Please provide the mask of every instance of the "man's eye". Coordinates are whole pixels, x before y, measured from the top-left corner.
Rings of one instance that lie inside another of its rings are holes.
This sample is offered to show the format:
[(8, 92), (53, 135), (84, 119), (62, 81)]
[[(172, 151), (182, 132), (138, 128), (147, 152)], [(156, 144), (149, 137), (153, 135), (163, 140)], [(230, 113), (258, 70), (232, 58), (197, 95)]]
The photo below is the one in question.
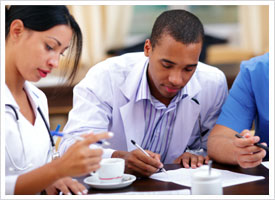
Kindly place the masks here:
[(162, 64), (163, 67), (168, 69), (172, 67), (169, 65)]
[(191, 72), (193, 69), (194, 68), (186, 68), (185, 71)]

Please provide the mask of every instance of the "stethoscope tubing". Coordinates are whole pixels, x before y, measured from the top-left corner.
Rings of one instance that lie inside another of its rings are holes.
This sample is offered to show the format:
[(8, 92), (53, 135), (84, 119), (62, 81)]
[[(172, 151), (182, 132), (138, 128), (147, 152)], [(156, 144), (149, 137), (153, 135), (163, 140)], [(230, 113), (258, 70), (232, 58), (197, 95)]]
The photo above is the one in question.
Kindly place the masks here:
[[(15, 108), (15, 107), (10, 104), (6, 104), (4, 105), (10, 108), (11, 108), (14, 113), (16, 121), (17, 121), (17, 126), (20, 133), (20, 139), (22, 144), (24, 156), (25, 157), (25, 161), (27, 160), (26, 155), (25, 148), (23, 143), (23, 139), (21, 133), (20, 126), (19, 128), (20, 119), (19, 121), (19, 116)], [(15, 167), (16, 170), (23, 171), (31, 167), (32, 165), (31, 163), (27, 165), (26, 163), (24, 167), (19, 167), (14, 161), (12, 157), (9, 152), (7, 145), (5, 145), (6, 151), (9, 158), (11, 162), (14, 167), (14, 168), (10, 167), (9, 170), (13, 172)], [(42, 118), (43, 121), (47, 129), (51, 143), (52, 148), (55, 149), (55, 144), (53, 138), (53, 136), (51, 134), (50, 129), (44, 116), (39, 106), (38, 105), (37, 109)]]

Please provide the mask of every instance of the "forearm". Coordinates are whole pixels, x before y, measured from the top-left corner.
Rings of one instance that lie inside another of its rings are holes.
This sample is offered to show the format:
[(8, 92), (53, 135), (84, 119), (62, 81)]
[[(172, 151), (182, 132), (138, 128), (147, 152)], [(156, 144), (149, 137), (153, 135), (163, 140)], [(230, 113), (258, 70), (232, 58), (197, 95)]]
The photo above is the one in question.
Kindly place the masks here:
[(228, 164), (238, 164), (236, 158), (236, 148), (233, 142), (234, 136), (236, 132), (231, 129), (228, 128), (220, 125), (215, 125), (215, 126), (212, 130), (208, 138), (207, 147), (207, 151), (210, 158), (218, 162)]
[(61, 173), (58, 166), (58, 162), (54, 161), (52, 162), (47, 164), (41, 167), (26, 173), (19, 176), (16, 182), (14, 194), (18, 195), (21, 194), (29, 194), (29, 195), (33, 194), (37, 194), (60, 178), (65, 177)]

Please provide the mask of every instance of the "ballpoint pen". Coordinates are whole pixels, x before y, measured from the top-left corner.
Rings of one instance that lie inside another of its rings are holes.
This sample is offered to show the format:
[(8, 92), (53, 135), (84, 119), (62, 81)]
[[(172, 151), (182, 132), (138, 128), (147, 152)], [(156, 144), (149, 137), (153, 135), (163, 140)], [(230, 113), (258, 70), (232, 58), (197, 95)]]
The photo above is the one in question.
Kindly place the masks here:
[[(59, 132), (60, 127), (59, 123), (54, 131), (51, 131), (51, 135), (53, 136), (57, 136), (65, 138), (71, 138), (75, 140), (82, 141), (84, 140), (84, 138), (78, 135), (75, 135), (65, 134), (61, 132)], [(104, 140), (100, 140), (102, 141), (97, 141), (96, 144), (104, 145), (106, 146), (110, 145), (110, 143)], [(111, 132), (109, 132), (109, 135), (112, 137), (114, 134)]]
[[(145, 150), (141, 147), (133, 140), (131, 140), (131, 143), (144, 153), (146, 156), (151, 157)], [(164, 168), (163, 166), (162, 168), (158, 169), (161, 171), (167, 173), (167, 172)]]
[[(262, 144), (261, 145), (258, 141), (258, 143), (253, 144), (258, 147), (262, 148), (267, 151), (269, 151), (269, 148), (266, 146)], [(237, 133), (237, 134), (234, 135), (239, 138), (244, 138), (244, 137)]]

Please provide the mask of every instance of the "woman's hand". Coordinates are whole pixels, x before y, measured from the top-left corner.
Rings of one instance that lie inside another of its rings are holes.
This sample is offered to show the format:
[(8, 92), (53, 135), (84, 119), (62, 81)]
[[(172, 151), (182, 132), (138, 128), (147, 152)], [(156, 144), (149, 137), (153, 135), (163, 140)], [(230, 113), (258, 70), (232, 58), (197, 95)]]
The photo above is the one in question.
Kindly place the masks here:
[(102, 149), (90, 149), (89, 145), (97, 142), (97, 141), (110, 138), (112, 135), (112, 133), (106, 132), (107, 133), (95, 134), (91, 133), (91, 134), (84, 135), (84, 140), (82, 141), (78, 141), (70, 147), (66, 153), (61, 157), (53, 162), (57, 162), (57, 164), (59, 171), (60, 178), (68, 176), (75, 176), (84, 175), (92, 171), (95, 171), (100, 167), (99, 162), (101, 161), (103, 152)]
[(88, 191), (85, 187), (85, 186), (80, 183), (76, 180), (71, 178), (72, 177), (66, 177), (56, 181), (56, 182), (47, 188), (46, 189), (46, 193), (49, 195), (58, 195), (60, 191), (61, 192), (66, 195), (71, 195), (71, 192), (78, 195), (83, 195), (88, 193)]

